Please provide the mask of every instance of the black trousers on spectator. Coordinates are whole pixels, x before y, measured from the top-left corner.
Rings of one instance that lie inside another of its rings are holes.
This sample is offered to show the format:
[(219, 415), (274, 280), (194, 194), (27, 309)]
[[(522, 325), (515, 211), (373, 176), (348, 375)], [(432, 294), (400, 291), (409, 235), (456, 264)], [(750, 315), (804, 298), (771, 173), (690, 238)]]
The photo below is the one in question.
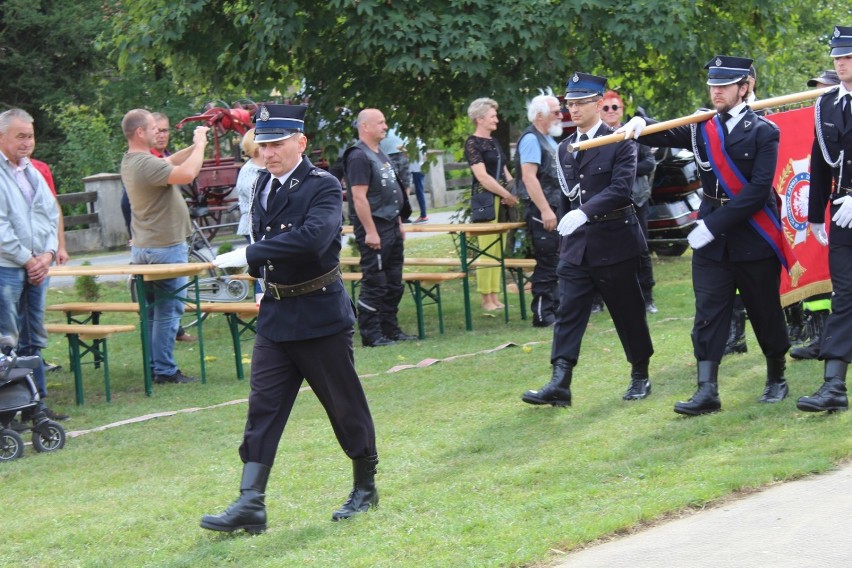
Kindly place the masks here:
[(560, 300), (554, 332), (551, 361), (560, 358), (575, 362), (579, 359), (581, 341), (590, 317), (593, 298), (596, 292), (600, 293), (609, 311), (627, 359), (631, 364), (648, 361), (654, 352), (646, 317), (645, 304), (637, 277), (639, 261), (636, 257), (613, 265), (594, 267), (586, 265), (575, 265), (560, 260), (557, 270), (559, 281), (559, 296)]
[(541, 212), (532, 200), (525, 200), (525, 217), (532, 245), (533, 255), (536, 261), (536, 265), (531, 278), (531, 288), (532, 296), (531, 309), (535, 322), (542, 322), (554, 318), (558, 301), (557, 267), (559, 260), (559, 235), (555, 230), (546, 232), (541, 221)]
[(258, 462), (269, 466), (273, 465), (280, 440), (302, 383), (306, 381), (326, 411), (339, 444), (348, 457), (355, 459), (376, 455), (375, 430), (366, 397), (354, 366), (353, 329), (348, 329), (335, 335), (299, 341), (274, 342), (258, 334), (253, 349), (248, 412), (243, 441), (239, 453), (243, 463)]
[(372, 342), (383, 336), (393, 337), (400, 331), (398, 323), (398, 307), (404, 292), (402, 277), (404, 258), (404, 242), (398, 220), (390, 221), (373, 217), (373, 220), (381, 240), (381, 249), (377, 250), (367, 247), (365, 243), (365, 231), (360, 223), (355, 226), (355, 237), (359, 248), (362, 277), (357, 305), (359, 332), (365, 341)]
[(790, 346), (784, 314), (780, 304), (780, 261), (775, 257), (744, 262), (718, 261), (710, 260), (698, 254), (693, 254), (692, 271), (696, 310), (692, 338), (696, 360), (721, 362), (730, 329), (730, 325), (736, 290), (738, 289), (758, 341), (765, 356), (770, 357), (782, 357)]

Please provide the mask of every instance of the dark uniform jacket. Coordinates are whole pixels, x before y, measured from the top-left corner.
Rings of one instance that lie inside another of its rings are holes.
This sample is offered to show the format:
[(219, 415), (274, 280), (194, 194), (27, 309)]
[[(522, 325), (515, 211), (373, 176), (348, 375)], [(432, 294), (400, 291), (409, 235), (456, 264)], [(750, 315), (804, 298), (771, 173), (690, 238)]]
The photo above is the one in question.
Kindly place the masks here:
[[(738, 262), (774, 257), (776, 253), (748, 222), (749, 218), (767, 204), (777, 220), (781, 218), (773, 185), (778, 152), (779, 130), (775, 125), (746, 107), (744, 114), (731, 133), (725, 135), (725, 150), (748, 182), (734, 199), (722, 205), (715, 201), (703, 198), (698, 216), (715, 237), (713, 241), (692, 253), (720, 262), (727, 254), (729, 260)], [(645, 145), (692, 149), (692, 128), (687, 125), (661, 132), (642, 136), (637, 140)], [(716, 198), (727, 198), (723, 188), (718, 186), (716, 176), (712, 169), (699, 168), (704, 194)], [(695, 141), (698, 154), (696, 159), (706, 163), (708, 158), (700, 126), (696, 125)]]
[[(842, 102), (837, 100), (837, 87), (817, 99), (816, 105), (819, 109), (819, 122), (815, 127), (821, 130), (823, 140), (831, 162), (837, 161), (840, 151), (845, 150), (843, 166), (843, 180), (838, 180), (841, 167), (832, 168), (825, 160), (819, 142), (819, 136), (815, 137), (811, 154), (808, 220), (812, 223), (825, 223), (826, 207), (830, 200), (846, 193), (842, 191), (838, 194), (836, 187), (845, 188), (852, 192), (852, 123), (844, 124), (842, 113)], [(848, 245), (852, 244), (852, 229), (842, 229), (831, 222), (831, 218), (839, 207), (832, 204), (829, 218), (831, 239), (834, 243)]]
[[(333, 176), (315, 166), (304, 156), (301, 163), (278, 191), (267, 212), (261, 204), (260, 195), (271, 177), (268, 171), (262, 169), (255, 184), (251, 214), (251, 230), (255, 242), (246, 249), (250, 275), (258, 277), (263, 266), (267, 282), (289, 285), (304, 283), (321, 276), (339, 266), (339, 255), (341, 247), (342, 193), (340, 182)], [(267, 293), (262, 300), (257, 323), (257, 332), (272, 341), (287, 341), (302, 340), (332, 335), (354, 326), (354, 316), (352, 303), (340, 279), (319, 290), (302, 295), (276, 300)]]
[[(637, 216), (633, 214), (608, 220), (599, 219), (618, 210), (632, 206), (631, 195), (636, 169), (636, 144), (632, 142), (616, 143), (586, 150), (574, 158), (567, 148), (569, 144), (575, 141), (576, 134), (562, 141), (558, 149), (558, 157), (569, 192), (578, 194), (571, 199), (563, 193), (559, 213), (560, 217), (573, 209), (581, 209), (590, 220), (570, 235), (561, 238), (560, 259), (579, 266), (584, 258), (589, 266), (605, 266), (621, 262), (640, 255), (647, 248)], [(612, 134), (614, 130), (601, 123), (594, 137)]]

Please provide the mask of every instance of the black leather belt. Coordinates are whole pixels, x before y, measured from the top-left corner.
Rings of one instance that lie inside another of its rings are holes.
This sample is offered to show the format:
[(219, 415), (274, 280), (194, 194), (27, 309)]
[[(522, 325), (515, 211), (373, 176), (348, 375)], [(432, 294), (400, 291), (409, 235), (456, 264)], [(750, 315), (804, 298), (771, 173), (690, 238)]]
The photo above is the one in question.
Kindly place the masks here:
[(847, 195), (852, 195), (852, 187), (841, 187), (843, 186), (836, 188), (836, 196), (839, 197)]
[(606, 214), (593, 216), (588, 219), (590, 223), (607, 221), (627, 217), (636, 213), (634, 206), (632, 204), (623, 208), (617, 209)]
[(723, 206), (732, 199), (725, 197), (721, 197), (723, 198), (711, 196), (705, 193), (702, 198), (707, 201), (711, 204), (715, 206)]
[(276, 300), (303, 295), (323, 288), (339, 280), (340, 276), (339, 265), (329, 272), (321, 276), (305, 282), (293, 285), (288, 285), (266, 282), (266, 291), (269, 296)]

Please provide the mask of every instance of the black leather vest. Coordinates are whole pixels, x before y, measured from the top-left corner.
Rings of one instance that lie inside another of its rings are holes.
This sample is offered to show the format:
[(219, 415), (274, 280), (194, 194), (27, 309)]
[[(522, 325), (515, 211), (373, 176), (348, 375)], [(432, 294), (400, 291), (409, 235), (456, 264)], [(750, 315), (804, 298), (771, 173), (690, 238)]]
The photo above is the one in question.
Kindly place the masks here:
[[(547, 201), (554, 208), (558, 206), (560, 202), (561, 190), (556, 169), (558, 162), (556, 148), (552, 148), (546, 137), (531, 124), (522, 134), (519, 141), (529, 133), (535, 134), (542, 151), (541, 163), (538, 168), (537, 176)], [(530, 199), (522, 178), (520, 158), (520, 152), (516, 150), (516, 187), (515, 192), (520, 199)]]
[(361, 141), (358, 141), (345, 152), (343, 160), (346, 179), (346, 187), (350, 220), (354, 225), (357, 220), (352, 192), (346, 171), (349, 154), (356, 148), (363, 151), (371, 164), (372, 170), (367, 193), (367, 198), (373, 217), (393, 221), (399, 217), (402, 201), (402, 192), (391, 163), (383, 154), (377, 154)]

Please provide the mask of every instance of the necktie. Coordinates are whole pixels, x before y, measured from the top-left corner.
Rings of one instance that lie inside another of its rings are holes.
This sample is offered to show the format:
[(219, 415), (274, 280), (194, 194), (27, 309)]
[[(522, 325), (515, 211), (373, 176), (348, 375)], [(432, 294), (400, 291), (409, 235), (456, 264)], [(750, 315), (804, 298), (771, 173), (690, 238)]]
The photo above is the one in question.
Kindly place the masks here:
[(276, 178), (272, 180), (271, 187), (270, 191), (267, 198), (267, 203), (266, 208), (269, 209), (275, 197), (278, 190), (282, 185), (279, 179)]
[(852, 103), (852, 94), (847, 93), (844, 97), (844, 108), (843, 112), (844, 126), (849, 126), (852, 121)]
[(727, 112), (725, 112), (720, 114), (720, 120), (724, 126), (727, 122), (733, 116)]
[[(583, 142), (589, 139), (587, 134), (584, 133), (579, 136), (579, 142)], [(585, 150), (580, 150), (582, 151), (575, 152), (574, 155), (575, 160), (579, 160), (582, 155), (584, 151)]]

